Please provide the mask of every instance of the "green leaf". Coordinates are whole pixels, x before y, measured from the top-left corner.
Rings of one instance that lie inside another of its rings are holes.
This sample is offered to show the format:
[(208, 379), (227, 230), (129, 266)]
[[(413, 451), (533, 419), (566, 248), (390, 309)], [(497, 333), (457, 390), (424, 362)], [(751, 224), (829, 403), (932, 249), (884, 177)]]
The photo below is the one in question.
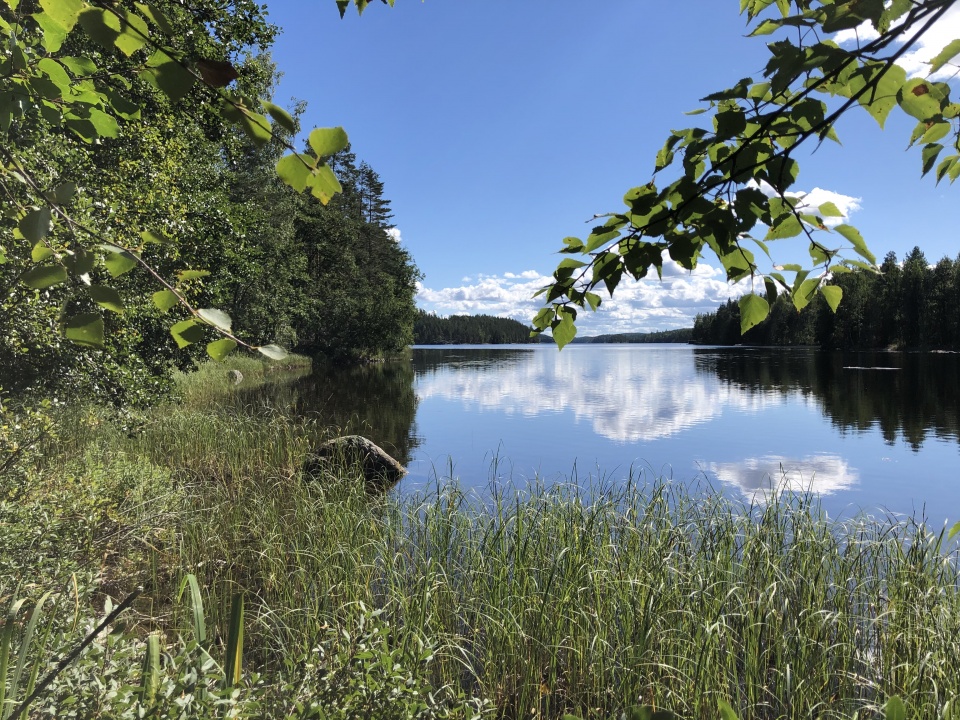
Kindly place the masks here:
[(138, 264), (137, 257), (130, 252), (112, 245), (104, 245), (103, 248), (107, 253), (104, 258), (104, 263), (109, 273), (113, 277), (119, 277), (132, 269)]
[(818, 207), (819, 214), (824, 217), (843, 217), (843, 214), (834, 202), (825, 202)]
[(161, 312), (165, 312), (169, 310), (180, 302), (179, 297), (175, 293), (170, 290), (162, 290), (152, 294), (152, 300), (154, 304)]
[(899, 696), (891, 696), (888, 700), (884, 707), (884, 720), (906, 720), (907, 717), (906, 708)]
[(825, 285), (820, 288), (820, 291), (827, 303), (833, 312), (836, 313), (842, 298), (843, 292), (841, 287), (833, 285)]
[(721, 720), (739, 720), (737, 715), (731, 706), (726, 701), (722, 700), (718, 700), (718, 707)]
[(740, 297), (739, 304), (741, 319), (741, 334), (746, 333), (750, 329), (766, 318), (769, 312), (769, 304), (765, 298), (752, 293)]
[(177, 274), (179, 280), (183, 282), (199, 279), (209, 276), (210, 272), (206, 270), (194, 270), (190, 269), (179, 271)]
[(210, 308), (205, 308), (197, 310), (197, 314), (205, 321), (213, 326), (225, 331), (230, 332), (232, 325), (232, 321), (229, 315), (221, 310)]
[(61, 259), (69, 272), (76, 276), (83, 276), (89, 273), (93, 269), (96, 256), (92, 253), (81, 248), (77, 248), (71, 252), (69, 250)]
[(922, 161), (922, 174), (925, 175), (932, 169), (935, 164), (940, 152), (942, 151), (944, 146), (940, 144), (935, 143), (924, 146), (921, 153)]
[(43, 37), (42, 41), (44, 49), (51, 53), (59, 51), (63, 42), (75, 25), (83, 5), (82, 0), (40, 0), (40, 6), (43, 12), (32, 15), (43, 31)]
[(772, 240), (783, 239), (797, 236), (802, 232), (803, 228), (801, 222), (793, 213), (778, 217), (764, 238), (767, 240)]
[(195, 321), (191, 319), (177, 323), (170, 328), (170, 332), (180, 349), (192, 344), (201, 341), (204, 335), (204, 329)]
[(311, 190), (311, 194), (318, 199), (325, 205), (330, 201), (335, 194), (342, 192), (342, 188), (338, 180), (332, 171), (327, 165), (323, 165), (313, 172), (309, 177), (307, 181), (307, 185)]
[(119, 137), (120, 131), (119, 126), (115, 118), (95, 108), (90, 108), (88, 112), (88, 119), (99, 137), (105, 137), (114, 138)]
[(951, 540), (959, 534), (960, 534), (960, 522), (956, 522), (951, 528), (948, 533), (948, 540)]
[(165, 34), (170, 36), (175, 34), (175, 29), (167, 18), (156, 6), (151, 3), (136, 3), (136, 6), (144, 16), (145, 16), (152, 22)]
[(562, 312), (562, 316), (559, 322), (555, 323), (552, 328), (552, 334), (559, 350), (571, 342), (577, 334), (577, 331), (572, 314), (568, 312)]
[(348, 143), (348, 138), (346, 133), (342, 127), (335, 127), (333, 128), (318, 128), (313, 130), (308, 137), (308, 141), (315, 154), (320, 158), (331, 156), (344, 149)]
[(101, 316), (97, 313), (84, 313), (66, 319), (64, 326), (64, 336), (69, 340), (80, 345), (102, 349), (104, 341), (104, 324)]
[(167, 96), (172, 101), (176, 102), (188, 94), (196, 82), (196, 77), (163, 50), (158, 50), (147, 60), (146, 67), (141, 73), (141, 77)]
[(305, 154), (289, 154), (282, 157), (276, 164), (276, 171), (281, 180), (298, 192), (304, 191), (311, 176), (314, 165), (314, 158)]
[(952, 129), (951, 123), (947, 122), (936, 122), (931, 125), (923, 134), (920, 139), (921, 143), (926, 144), (933, 143), (945, 137)]
[(859, 69), (853, 76), (848, 84), (849, 97), (874, 81), (878, 73), (884, 73), (874, 86), (859, 96), (859, 102), (877, 122), (882, 129), (886, 119), (892, 109), (897, 103), (898, 93), (906, 80), (906, 71), (898, 65), (886, 66), (879, 63), (871, 63)]
[(145, 244), (153, 243), (163, 245), (170, 245), (174, 242), (161, 233), (152, 231), (148, 229), (141, 232), (140, 234), (141, 238)]
[(910, 115), (921, 121), (930, 121), (940, 116), (944, 95), (934, 83), (919, 78), (915, 78), (906, 82), (899, 90), (897, 94), (897, 100), (901, 108)]
[(930, 62), (931, 67), (930, 72), (931, 74), (935, 73), (960, 53), (960, 39), (955, 39), (943, 48)]
[(216, 361), (219, 362), (226, 358), (238, 345), (234, 340), (228, 338), (224, 338), (219, 340), (214, 341), (207, 344), (206, 349), (208, 355)]
[(819, 278), (801, 279), (804, 275), (798, 274), (791, 294), (794, 306), (798, 311), (807, 306), (814, 296), (820, 284)]
[(858, 230), (850, 225), (842, 224), (833, 229), (850, 242), (856, 252), (862, 257), (870, 263), (876, 265), (876, 256), (870, 251)]
[(274, 121), (288, 132), (292, 134), (296, 132), (296, 124), (294, 120), (286, 110), (270, 102), (262, 101), (263, 106)]
[(246, 134), (255, 144), (260, 146), (264, 145), (270, 141), (272, 137), (272, 129), (270, 123), (264, 115), (247, 110), (242, 115), (241, 125)]
[(21, 276), (21, 280), (28, 286), (35, 289), (45, 289), (64, 282), (67, 280), (67, 273), (66, 268), (59, 264), (51, 264), (36, 267), (26, 272)]
[(27, 213), (18, 223), (18, 228), (25, 239), (31, 243), (37, 243), (49, 234), (52, 225), (51, 218), (51, 212), (49, 208), (44, 207), (34, 209)]
[(260, 353), (271, 359), (280, 361), (285, 359), (288, 355), (287, 351), (275, 344), (272, 344), (264, 346), (260, 346), (256, 348)]
[(115, 289), (108, 286), (100, 285), (92, 285), (87, 289), (92, 300), (102, 307), (118, 313), (123, 312), (125, 308), (120, 295)]
[(72, 200), (76, 193), (77, 187), (75, 183), (69, 181), (65, 181), (57, 185), (53, 191), (53, 200), (60, 205), (66, 205)]
[(31, 252), (31, 260), (35, 263), (39, 263), (53, 256), (54, 252), (48, 245), (41, 241), (35, 244)]

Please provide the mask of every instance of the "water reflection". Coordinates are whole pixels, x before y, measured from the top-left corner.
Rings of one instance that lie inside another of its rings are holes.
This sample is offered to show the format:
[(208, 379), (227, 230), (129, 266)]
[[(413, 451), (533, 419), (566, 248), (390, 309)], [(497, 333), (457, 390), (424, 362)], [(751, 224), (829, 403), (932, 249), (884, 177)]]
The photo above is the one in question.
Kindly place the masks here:
[[(887, 444), (893, 444), (900, 436), (917, 452), (931, 435), (939, 438), (960, 439), (960, 355), (944, 353), (824, 353), (811, 350), (732, 350), (696, 349), (696, 366), (701, 374), (718, 378), (726, 384), (752, 394), (802, 395), (814, 398), (833, 425), (843, 433), (850, 432), (860, 433), (878, 428)], [(892, 371), (871, 369), (878, 368), (898, 368)]]
[(853, 488), (859, 481), (859, 473), (842, 457), (830, 453), (799, 458), (790, 458), (773, 455), (748, 458), (739, 462), (725, 463), (706, 463), (704, 470), (726, 484), (737, 488), (749, 502), (764, 503), (777, 493), (785, 491), (828, 495)]
[(362, 434), (382, 447), (402, 464), (408, 464), (420, 442), (416, 432), (415, 420), (417, 400), (414, 390), (414, 372), (409, 357), (396, 361), (343, 368), (318, 365), (312, 375), (282, 386), (264, 386), (238, 393), (238, 397), (247, 403), (281, 406), (297, 415), (315, 417), (324, 424), (336, 428), (343, 434)]
[(551, 348), (511, 351), (499, 364), (465, 367), (460, 360), (445, 361), (447, 350), (419, 349), (415, 351), (418, 396), (423, 400), (438, 399), (454, 402), (466, 409), (532, 417), (550, 413), (571, 412), (578, 423), (587, 423), (596, 435), (625, 444), (669, 437), (694, 425), (708, 423), (730, 408), (753, 412), (785, 402), (778, 394), (748, 393), (731, 384), (721, 384), (696, 372), (694, 357), (688, 348), (591, 348), (573, 346), (560, 353)]

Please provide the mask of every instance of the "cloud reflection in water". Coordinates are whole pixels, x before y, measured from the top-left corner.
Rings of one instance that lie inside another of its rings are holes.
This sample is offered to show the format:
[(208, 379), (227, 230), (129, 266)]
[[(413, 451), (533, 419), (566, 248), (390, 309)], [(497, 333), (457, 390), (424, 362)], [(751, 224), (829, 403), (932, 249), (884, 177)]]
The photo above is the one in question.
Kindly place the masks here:
[(488, 371), (476, 365), (469, 373), (442, 363), (417, 376), (417, 394), (421, 401), (435, 399), (458, 402), (468, 409), (531, 417), (549, 413), (572, 412), (577, 422), (589, 423), (594, 433), (616, 442), (627, 443), (650, 441), (672, 436), (692, 426), (710, 422), (729, 410), (751, 413), (788, 403), (788, 399), (778, 393), (747, 392), (732, 384), (717, 383), (715, 378), (696, 372), (693, 354), (687, 349), (646, 350), (639, 352), (631, 348), (605, 350), (601, 362), (591, 362), (590, 350), (573, 346), (560, 353), (550, 348), (527, 351), (510, 363), (500, 364)]
[(778, 492), (813, 492), (823, 496), (850, 489), (859, 484), (859, 472), (838, 455), (822, 454), (798, 458), (791, 458), (773, 455), (749, 458), (740, 462), (724, 463), (707, 463), (703, 465), (704, 470), (718, 478), (721, 482), (738, 488), (748, 501), (763, 503)]

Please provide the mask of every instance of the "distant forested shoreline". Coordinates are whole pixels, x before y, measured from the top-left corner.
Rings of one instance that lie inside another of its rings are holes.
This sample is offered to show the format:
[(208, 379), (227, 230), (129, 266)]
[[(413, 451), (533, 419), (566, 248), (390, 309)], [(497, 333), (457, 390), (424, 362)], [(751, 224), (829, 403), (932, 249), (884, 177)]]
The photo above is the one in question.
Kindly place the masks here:
[[(548, 335), (531, 336), (532, 328), (514, 319), (484, 315), (457, 315), (445, 317), (419, 310), (414, 322), (414, 345), (468, 344), (523, 344), (552, 343), (552, 338)], [(575, 338), (573, 342), (578, 344), (605, 343), (690, 343), (693, 335), (693, 328), (637, 333), (608, 334)]]
[(880, 267), (881, 273), (858, 270), (833, 276), (828, 283), (840, 288), (844, 294), (835, 314), (819, 294), (814, 295), (809, 304), (798, 312), (790, 298), (782, 295), (772, 304), (768, 318), (742, 335), (740, 331), (740, 310), (736, 301), (730, 300), (713, 312), (697, 315), (691, 339), (696, 344), (782, 346), (815, 346), (827, 349), (905, 349), (960, 350), (960, 313), (956, 313), (956, 302), (960, 294), (960, 259), (944, 258), (931, 266), (919, 247), (915, 247), (900, 264), (895, 253), (888, 253)]

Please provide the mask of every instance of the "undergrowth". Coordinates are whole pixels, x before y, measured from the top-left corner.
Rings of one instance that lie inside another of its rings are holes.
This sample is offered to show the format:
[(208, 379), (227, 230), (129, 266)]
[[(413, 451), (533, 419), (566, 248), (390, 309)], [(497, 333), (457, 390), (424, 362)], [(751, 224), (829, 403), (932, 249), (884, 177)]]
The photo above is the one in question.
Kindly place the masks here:
[(890, 697), (899, 695), (913, 718), (951, 717), (960, 694), (960, 605), (956, 548), (920, 518), (860, 518), (840, 523), (826, 519), (812, 496), (785, 494), (767, 505), (740, 505), (700, 487), (639, 476), (582, 487), (575, 483), (518, 487), (495, 477), (483, 494), (467, 494), (450, 478), (420, 496), (370, 497), (356, 469), (341, 466), (315, 478), (300, 472), (308, 452), (334, 431), (276, 408), (241, 406), (192, 377), (179, 400), (129, 421), (86, 407), (58, 414), (55, 431), (1, 476), (0, 500), (0, 608), (6, 608), (7, 663), (0, 662), (7, 698), (0, 703), (2, 720), (111, 607), (136, 593), (132, 606), (92, 641), (31, 706), (29, 717), (406, 717), (607, 718), (637, 704), (691, 718), (717, 718), (724, 701), (744, 718), (877, 718)]

